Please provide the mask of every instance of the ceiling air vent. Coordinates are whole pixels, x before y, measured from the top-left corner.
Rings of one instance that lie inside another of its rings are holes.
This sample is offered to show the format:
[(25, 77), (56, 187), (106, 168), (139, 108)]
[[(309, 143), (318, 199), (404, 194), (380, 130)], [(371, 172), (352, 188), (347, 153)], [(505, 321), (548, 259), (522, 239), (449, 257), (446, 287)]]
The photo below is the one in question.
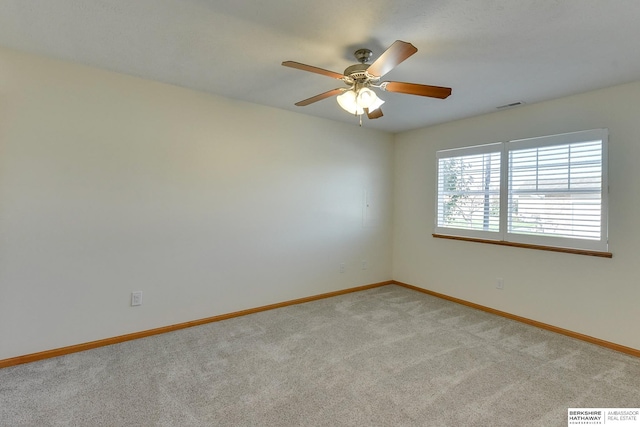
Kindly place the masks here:
[(525, 104), (525, 102), (523, 102), (517, 101), (519, 102), (515, 102), (511, 103), (496, 107), (499, 110), (520, 106)]

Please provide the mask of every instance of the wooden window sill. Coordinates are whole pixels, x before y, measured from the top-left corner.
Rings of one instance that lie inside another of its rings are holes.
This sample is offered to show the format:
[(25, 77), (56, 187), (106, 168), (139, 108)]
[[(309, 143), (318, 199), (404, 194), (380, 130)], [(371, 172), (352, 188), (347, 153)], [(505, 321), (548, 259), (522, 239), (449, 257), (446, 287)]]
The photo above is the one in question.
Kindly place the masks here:
[(432, 234), (433, 238), (438, 238), (473, 242), (515, 247), (549, 251), (583, 255), (607, 258), (612, 258), (613, 254), (610, 252), (605, 252), (577, 249), (564, 248), (558, 247), (537, 245), (509, 242), (467, 237), (438, 234)]

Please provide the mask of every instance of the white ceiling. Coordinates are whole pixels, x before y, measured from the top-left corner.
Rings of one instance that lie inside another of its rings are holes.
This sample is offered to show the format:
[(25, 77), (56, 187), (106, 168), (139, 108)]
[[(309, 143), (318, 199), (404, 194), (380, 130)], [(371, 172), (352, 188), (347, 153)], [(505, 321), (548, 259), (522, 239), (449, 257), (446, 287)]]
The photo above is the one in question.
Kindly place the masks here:
[(346, 67), (356, 62), (351, 53), (362, 46), (374, 50), (374, 59), (396, 39), (412, 42), (419, 51), (382, 79), (452, 87), (453, 95), (445, 100), (383, 92), (379, 94), (385, 101), (383, 118), (363, 121), (366, 127), (396, 132), (495, 111), (496, 107), (518, 101), (531, 103), (640, 79), (640, 55), (638, 51), (640, 36), (640, 0), (365, 0), (361, 1), (241, 0), (0, 0), (0, 46), (75, 62), (287, 110), (357, 124), (357, 119), (340, 109), (334, 99), (327, 99), (305, 107), (296, 107), (293, 103), (344, 84), (331, 78), (281, 66), (283, 60), (293, 60), (342, 73)]

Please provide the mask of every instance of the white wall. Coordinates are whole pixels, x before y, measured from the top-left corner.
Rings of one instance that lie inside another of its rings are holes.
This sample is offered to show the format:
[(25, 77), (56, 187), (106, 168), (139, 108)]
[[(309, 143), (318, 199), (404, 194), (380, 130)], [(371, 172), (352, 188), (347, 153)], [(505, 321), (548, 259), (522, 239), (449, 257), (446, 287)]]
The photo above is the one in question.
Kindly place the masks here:
[[(122, 75), (4, 50), (0, 50), (0, 360), (7, 358), (322, 293), (391, 279), (391, 204), (393, 153), (393, 135), (227, 99)], [(129, 307), (130, 291), (144, 291), (144, 306)], [(363, 193), (369, 194), (371, 208), (363, 225)], [(369, 268), (362, 271), (359, 261), (368, 260)], [(339, 273), (339, 263), (346, 263), (346, 273)]]
[[(311, 295), (393, 279), (639, 349), (640, 337), (633, 328), (640, 323), (638, 257), (640, 231), (635, 226), (640, 213), (640, 119), (640, 82), (404, 133), (395, 137), (372, 130), (222, 98), (113, 73), (0, 49), (0, 360), (8, 358)], [(434, 218), (435, 152), (441, 149), (600, 127), (610, 129), (610, 247), (614, 259), (606, 259), (431, 238)], [(132, 290), (144, 290), (144, 306), (131, 308), (128, 301)], [(371, 207), (363, 227), (363, 192), (369, 195)], [(505, 290), (495, 290), (495, 278), (504, 277)], [(359, 269), (362, 258), (370, 262), (367, 270)], [(347, 264), (347, 273), (339, 274), (339, 263)]]
[[(396, 280), (630, 347), (640, 349), (640, 334), (636, 331), (640, 323), (640, 230), (637, 225), (640, 214), (640, 86), (638, 82), (422, 129), (401, 134), (396, 137), (395, 166), (393, 275)], [(610, 219), (609, 232), (611, 259), (438, 239), (432, 237), (435, 211), (436, 150), (581, 130), (606, 127), (610, 130), (609, 149)], [(497, 277), (504, 278), (504, 291), (496, 290), (495, 285)]]

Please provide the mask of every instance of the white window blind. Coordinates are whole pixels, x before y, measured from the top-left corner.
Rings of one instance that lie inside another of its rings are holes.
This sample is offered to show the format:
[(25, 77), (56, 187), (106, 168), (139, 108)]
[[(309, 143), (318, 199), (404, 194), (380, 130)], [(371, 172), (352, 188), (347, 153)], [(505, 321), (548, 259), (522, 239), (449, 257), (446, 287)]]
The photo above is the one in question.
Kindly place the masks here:
[(449, 229), (466, 230), (462, 234), (472, 237), (496, 238), (496, 233), (499, 233), (501, 149), (500, 143), (489, 145), (439, 152), (438, 165), (438, 205), (436, 229)]
[(606, 151), (607, 135), (606, 130), (593, 130), (566, 134), (507, 142), (508, 160), (507, 240), (517, 242), (599, 250), (607, 250), (606, 203)]
[(608, 207), (607, 198), (607, 154), (608, 134), (606, 129), (593, 130), (437, 152), (438, 166), (436, 233), (493, 239), (519, 243), (601, 251), (608, 251), (607, 232)]

